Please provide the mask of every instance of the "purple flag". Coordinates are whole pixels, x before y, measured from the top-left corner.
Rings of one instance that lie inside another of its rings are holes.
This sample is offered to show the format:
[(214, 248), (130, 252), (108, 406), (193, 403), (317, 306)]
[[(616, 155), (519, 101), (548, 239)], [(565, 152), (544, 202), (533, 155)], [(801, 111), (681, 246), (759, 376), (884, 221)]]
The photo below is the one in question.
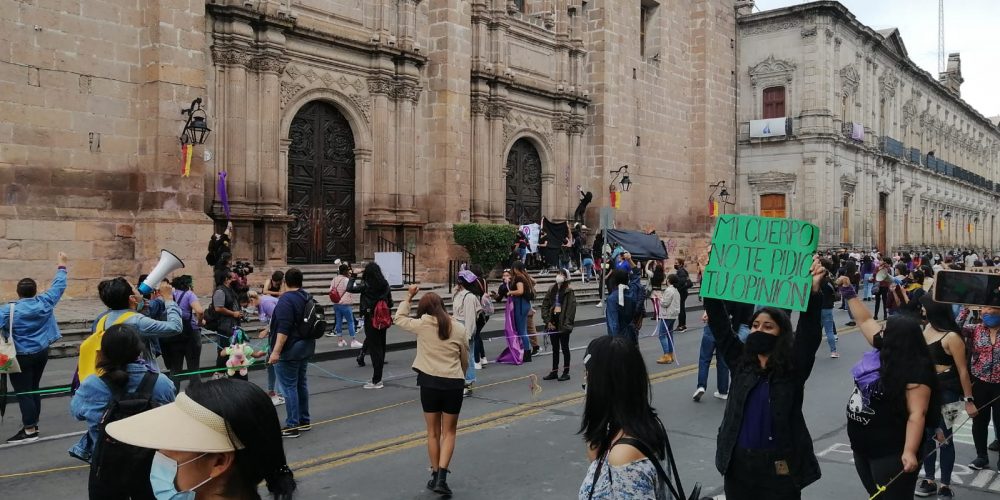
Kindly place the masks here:
[(217, 194), (228, 222), (230, 219), (230, 210), (226, 182), (226, 178), (227, 174), (226, 171), (220, 171), (217, 185)]
[(523, 352), (518, 334), (516, 330), (514, 316), (513, 297), (508, 296), (505, 311), (505, 338), (508, 345), (494, 361), (498, 363), (520, 365), (523, 361)]

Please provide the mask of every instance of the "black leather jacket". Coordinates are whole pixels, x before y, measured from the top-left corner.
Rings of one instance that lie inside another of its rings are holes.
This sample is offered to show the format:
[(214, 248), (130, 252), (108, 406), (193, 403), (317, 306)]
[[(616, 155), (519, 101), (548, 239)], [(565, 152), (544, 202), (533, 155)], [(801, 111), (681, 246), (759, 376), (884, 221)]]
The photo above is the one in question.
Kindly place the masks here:
[(705, 297), (704, 305), (718, 351), (731, 369), (732, 380), (724, 416), (717, 439), (716, 467), (724, 476), (731, 462), (743, 421), (746, 399), (763, 375), (769, 377), (771, 410), (778, 447), (777, 453), (787, 461), (791, 476), (800, 489), (818, 480), (822, 474), (814, 452), (812, 440), (802, 412), (804, 385), (811, 373), (822, 337), (820, 312), (823, 298), (821, 293), (813, 293), (810, 298), (807, 311), (800, 315), (794, 339), (792, 360), (793, 369), (780, 375), (761, 371), (752, 364), (743, 361), (743, 346), (734, 330), (723, 302)]

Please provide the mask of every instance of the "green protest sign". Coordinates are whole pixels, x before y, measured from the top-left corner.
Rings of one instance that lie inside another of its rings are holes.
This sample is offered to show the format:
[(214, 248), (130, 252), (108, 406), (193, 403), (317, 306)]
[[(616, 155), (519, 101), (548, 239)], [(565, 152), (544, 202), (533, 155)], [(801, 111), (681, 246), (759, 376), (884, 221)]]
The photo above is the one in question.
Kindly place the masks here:
[(704, 268), (700, 296), (802, 311), (806, 311), (811, 292), (812, 280), (810, 270), (819, 237), (819, 230), (817, 226), (801, 220), (742, 215), (720, 215), (713, 233), (708, 265)]

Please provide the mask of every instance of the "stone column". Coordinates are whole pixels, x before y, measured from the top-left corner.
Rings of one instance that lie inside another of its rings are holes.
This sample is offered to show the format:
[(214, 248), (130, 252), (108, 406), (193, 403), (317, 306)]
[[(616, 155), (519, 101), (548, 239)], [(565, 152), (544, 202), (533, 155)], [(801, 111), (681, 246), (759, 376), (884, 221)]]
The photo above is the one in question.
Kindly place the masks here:
[(227, 172), (228, 199), (234, 212), (241, 210), (247, 202), (246, 181), (246, 152), (247, 66), (252, 56), (247, 47), (233, 46), (214, 50), (213, 57), (216, 63), (225, 67), (225, 81), (221, 82), (225, 87), (223, 92), (226, 114), (222, 131), (225, 154), (225, 163), (219, 167)]
[(373, 152), (373, 205), (371, 209), (371, 215), (377, 218), (389, 218), (391, 204), (390, 193), (395, 193), (395, 180), (390, 163), (390, 133), (392, 128), (389, 113), (389, 95), (393, 90), (393, 82), (387, 77), (375, 77), (368, 80), (369, 91), (374, 101), (373, 118), (372, 122), (374, 147)]
[(488, 174), (489, 180), (489, 217), (493, 222), (501, 223), (506, 221), (506, 176), (507, 146), (504, 139), (504, 122), (509, 112), (509, 108), (506, 102), (492, 100), (487, 106), (486, 116), (490, 133), (490, 169)]
[(418, 217), (415, 206), (416, 164), (415, 146), (416, 140), (416, 126), (414, 108), (419, 98), (420, 89), (415, 82), (405, 81), (396, 85), (398, 134), (401, 139), (397, 143), (396, 192), (397, 196), (395, 207), (398, 216), (402, 219), (415, 221)]
[(253, 62), (255, 67), (261, 74), (261, 82), (259, 94), (260, 112), (259, 111), (261, 142), (259, 149), (259, 167), (260, 197), (257, 201), (258, 208), (280, 209), (281, 205), (280, 194), (281, 178), (278, 166), (278, 142), (281, 136), (280, 125), (280, 85), (279, 78), (287, 62), (273, 53), (257, 57)]

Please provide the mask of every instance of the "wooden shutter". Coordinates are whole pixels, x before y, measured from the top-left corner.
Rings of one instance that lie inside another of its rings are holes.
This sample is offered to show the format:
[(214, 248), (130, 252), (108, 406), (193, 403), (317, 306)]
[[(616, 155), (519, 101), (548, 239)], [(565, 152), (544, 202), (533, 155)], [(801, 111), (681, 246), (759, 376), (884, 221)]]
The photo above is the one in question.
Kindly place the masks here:
[(765, 217), (786, 218), (785, 199), (785, 194), (767, 194), (760, 197), (760, 215)]
[(785, 117), (785, 87), (780, 86), (776, 87), (770, 87), (763, 90), (763, 118), (765, 119)]

